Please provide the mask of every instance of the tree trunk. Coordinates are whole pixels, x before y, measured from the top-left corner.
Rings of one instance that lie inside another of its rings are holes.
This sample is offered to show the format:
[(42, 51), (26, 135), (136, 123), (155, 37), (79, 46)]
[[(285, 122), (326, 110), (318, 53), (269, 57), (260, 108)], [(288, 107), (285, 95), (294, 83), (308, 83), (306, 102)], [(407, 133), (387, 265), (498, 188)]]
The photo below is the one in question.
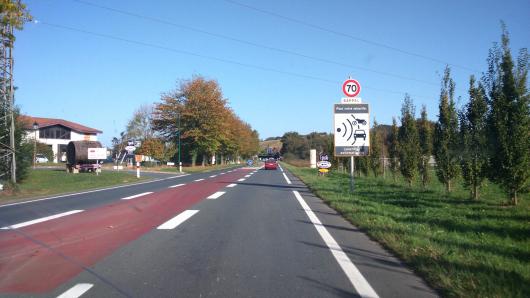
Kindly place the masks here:
[(220, 164), (223, 165), (225, 164), (224, 158), (224, 154), (221, 154), (220, 157)]
[(517, 191), (511, 191), (511, 196), (510, 194), (511, 200), (512, 205), (516, 206), (518, 204)]
[(197, 158), (197, 154), (198, 153), (194, 152), (192, 154), (192, 166), (195, 167), (196, 165)]
[(473, 186), (473, 198), (474, 200), (478, 200), (478, 187), (475, 183)]
[(447, 192), (451, 192), (451, 180), (448, 180), (446, 183), (446, 190)]
[(204, 153), (203, 155), (202, 162), (202, 167), (205, 167), (207, 159), (207, 157)]

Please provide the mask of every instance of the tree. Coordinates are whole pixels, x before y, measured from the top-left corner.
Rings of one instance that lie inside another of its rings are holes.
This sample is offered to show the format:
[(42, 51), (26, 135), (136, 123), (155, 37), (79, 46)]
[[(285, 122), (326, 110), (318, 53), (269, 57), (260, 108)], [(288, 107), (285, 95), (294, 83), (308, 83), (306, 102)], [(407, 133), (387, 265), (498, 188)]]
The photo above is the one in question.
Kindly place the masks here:
[(148, 156), (160, 161), (161, 160), (165, 159), (165, 149), (163, 141), (159, 139), (155, 138), (149, 138), (142, 141), (140, 148), (137, 149), (135, 153)]
[(25, 22), (31, 21), (32, 17), (24, 4), (19, 0), (0, 0), (0, 25), (1, 31), (0, 35), (11, 43), (15, 41), (15, 37), (13, 33), (4, 31), (4, 28), (11, 26), (21, 31)]
[(389, 136), (390, 141), (389, 142), (389, 150), (390, 166), (390, 170), (393, 176), (394, 182), (396, 181), (396, 176), (398, 172), (399, 168), (399, 141), (398, 139), (399, 131), (396, 120), (393, 116), (393, 122), (390, 135)]
[(423, 188), (425, 188), (430, 180), (429, 167), (428, 163), (432, 152), (432, 134), (431, 125), (427, 117), (426, 105), (422, 105), (421, 117), (418, 123), (418, 128), (420, 147), (420, 156), (418, 166)]
[(418, 134), (415, 117), (415, 108), (412, 100), (408, 94), (406, 94), (402, 105), (401, 114), (401, 125), (398, 136), (399, 140), (399, 153), (400, 169), (401, 173), (405, 178), (411, 187), (412, 183), (417, 173), (417, 168), (420, 150), (419, 145)]
[(446, 67), (442, 81), (442, 85), (440, 97), (438, 122), (436, 122), (434, 136), (434, 154), (436, 161), (436, 173), (438, 178), (445, 186), (449, 193), (452, 189), (452, 181), (457, 177), (459, 168), (458, 127), (458, 119), (454, 101), (454, 94), (455, 86), (454, 82), (450, 76), (450, 68)]
[(374, 118), (374, 122), (372, 130), (370, 132), (371, 136), (370, 137), (370, 167), (372, 171), (376, 177), (382, 172), (382, 164), (381, 160), (382, 150), (382, 143), (381, 132), (378, 132), (378, 123)]
[(154, 136), (154, 132), (152, 126), (152, 121), (153, 107), (150, 105), (142, 105), (134, 112), (133, 116), (129, 121), (126, 127), (126, 134), (128, 139), (143, 140), (155, 137)]
[(470, 189), (472, 199), (477, 200), (479, 196), (478, 190), (487, 174), (487, 163), (489, 156), (487, 149), (488, 145), (487, 138), (487, 113), (488, 109), (483, 86), (480, 83), (478, 87), (475, 86), (475, 76), (470, 76), (469, 101), (460, 114), (461, 163), (461, 167), (464, 186)]
[(296, 132), (287, 132), (282, 136), (281, 141), (283, 145), (281, 150), (281, 154), (287, 159), (290, 157), (294, 157), (298, 159), (304, 159), (309, 150), (308, 145), (304, 137)]
[(491, 156), (490, 179), (500, 184), (507, 193), (512, 204), (516, 205), (518, 201), (518, 193), (524, 190), (528, 185), (530, 174), (530, 96), (527, 89), (528, 60), (528, 52), (522, 49), (515, 67), (510, 51), (508, 33), (503, 23), (502, 31), (502, 48), (495, 47), (490, 50), (490, 56), (488, 60), (489, 70), (484, 82), (488, 85), (490, 111), (488, 121), (490, 135), (489, 142), (491, 146)]

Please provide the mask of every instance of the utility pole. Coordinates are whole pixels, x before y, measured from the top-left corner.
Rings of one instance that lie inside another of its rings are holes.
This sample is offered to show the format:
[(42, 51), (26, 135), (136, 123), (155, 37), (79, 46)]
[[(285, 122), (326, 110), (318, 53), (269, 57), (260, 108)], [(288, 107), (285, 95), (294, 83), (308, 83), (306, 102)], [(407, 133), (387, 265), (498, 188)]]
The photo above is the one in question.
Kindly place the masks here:
[(13, 41), (8, 37), (13, 35), (13, 26), (6, 23), (0, 30), (0, 107), (0, 180), (5, 180), (10, 179), (14, 185), (16, 182), (16, 169), (15, 146), (15, 131), (13, 107), (14, 107), (13, 84), (13, 62), (12, 51)]
[(181, 154), (181, 137), (180, 120), (180, 110), (178, 113), (178, 149), (178, 159), (179, 173), (182, 173), (182, 169)]

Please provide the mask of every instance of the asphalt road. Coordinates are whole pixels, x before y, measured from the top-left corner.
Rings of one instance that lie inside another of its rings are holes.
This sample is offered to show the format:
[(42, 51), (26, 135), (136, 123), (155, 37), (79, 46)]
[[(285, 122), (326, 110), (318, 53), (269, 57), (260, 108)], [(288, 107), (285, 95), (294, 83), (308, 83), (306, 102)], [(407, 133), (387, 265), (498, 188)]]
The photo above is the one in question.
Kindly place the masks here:
[[(0, 297), (57, 297), (64, 294), (68, 297), (343, 297), (432, 297), (437, 295), (424, 282), (388, 253), (311, 194), (299, 180), (283, 170), (267, 171), (259, 169), (240, 168), (232, 171), (226, 170), (178, 177), (169, 176), (153, 182), (0, 207), (0, 282)], [(45, 218), (53, 215), (64, 215), (56, 218)]]

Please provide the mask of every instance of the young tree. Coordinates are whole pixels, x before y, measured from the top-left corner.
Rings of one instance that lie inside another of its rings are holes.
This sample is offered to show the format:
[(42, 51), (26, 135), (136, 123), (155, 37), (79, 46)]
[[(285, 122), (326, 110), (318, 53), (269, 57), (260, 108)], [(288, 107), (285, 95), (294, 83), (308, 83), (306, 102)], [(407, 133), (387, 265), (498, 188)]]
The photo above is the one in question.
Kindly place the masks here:
[(399, 137), (399, 149), (400, 171), (411, 187), (412, 183), (417, 173), (417, 168), (420, 150), (419, 145), (418, 134), (415, 117), (415, 108), (412, 100), (408, 94), (406, 94), (402, 105), (401, 114), (402, 112), (401, 119), (402, 124), (399, 130), (398, 139)]
[(513, 205), (518, 204), (518, 193), (528, 186), (530, 173), (530, 96), (527, 89), (528, 57), (526, 50), (521, 50), (516, 68), (513, 62), (509, 46), (509, 36), (503, 23), (502, 42), (502, 49), (493, 48), (488, 59), (489, 70), (485, 80), (489, 90), (489, 96), (490, 112), (488, 121), (490, 130), (491, 158), (490, 178), (501, 185), (506, 191)]
[(370, 132), (371, 136), (370, 137), (370, 161), (369, 165), (376, 178), (382, 171), (382, 164), (381, 160), (382, 150), (382, 143), (381, 132), (378, 131), (378, 123), (374, 118), (374, 122), (372, 130)]
[(152, 125), (153, 106), (149, 105), (142, 105), (134, 112), (133, 116), (129, 121), (126, 127), (126, 133), (127, 137), (137, 140), (143, 140), (155, 137)]
[(431, 125), (427, 117), (426, 105), (422, 105), (421, 117), (418, 123), (418, 128), (420, 147), (420, 157), (418, 165), (419, 171), (421, 178), (423, 188), (425, 188), (427, 184), (430, 180), (429, 167), (428, 163), (432, 152), (432, 132)]
[(442, 85), (440, 97), (439, 112), (439, 118), (435, 125), (434, 140), (434, 154), (436, 161), (436, 173), (439, 179), (445, 186), (449, 193), (452, 189), (452, 181), (457, 177), (459, 168), (458, 127), (458, 119), (454, 101), (454, 92), (455, 86), (454, 82), (450, 76), (450, 68), (446, 67), (442, 81)]
[(488, 145), (487, 138), (487, 104), (485, 96), (485, 92), (482, 85), (475, 86), (475, 77), (471, 76), (470, 81), (469, 94), (470, 98), (469, 101), (460, 114), (461, 162), (461, 167), (464, 186), (470, 189), (472, 199), (477, 200), (479, 196), (478, 190), (486, 175), (487, 163), (489, 157), (487, 149)]
[(389, 146), (390, 169), (390, 170), (392, 174), (394, 182), (396, 182), (396, 176), (398, 172), (399, 168), (399, 143), (398, 139), (399, 131), (396, 120), (393, 116), (392, 122), (393, 120), (391, 132), (389, 139), (390, 137)]

